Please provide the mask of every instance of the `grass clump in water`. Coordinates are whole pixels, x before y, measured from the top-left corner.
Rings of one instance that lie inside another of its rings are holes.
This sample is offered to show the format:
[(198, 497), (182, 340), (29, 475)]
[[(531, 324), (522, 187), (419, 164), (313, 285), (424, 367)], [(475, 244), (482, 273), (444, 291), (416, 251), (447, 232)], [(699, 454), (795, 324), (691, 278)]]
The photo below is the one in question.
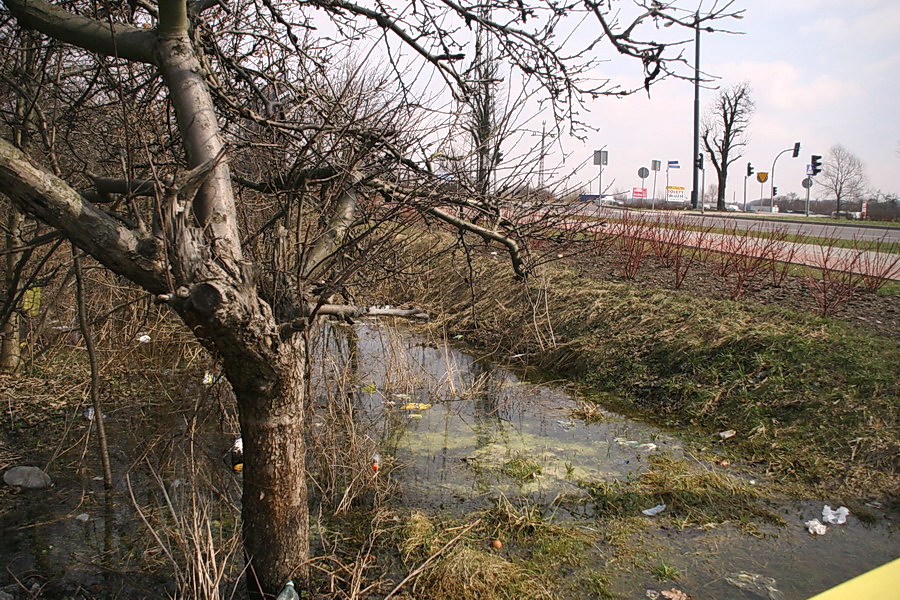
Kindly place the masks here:
[(502, 470), (504, 474), (520, 482), (522, 482), (536, 478), (541, 472), (541, 466), (535, 459), (523, 454), (517, 454), (504, 464)]
[(656, 518), (665, 518), (680, 527), (717, 525), (731, 523), (746, 531), (757, 532), (755, 521), (781, 523), (780, 519), (762, 505), (759, 492), (748, 482), (728, 474), (712, 470), (698, 463), (674, 459), (664, 453), (651, 458), (648, 472), (622, 480), (580, 482), (581, 487), (588, 491), (600, 518), (615, 518), (639, 515), (642, 510), (664, 503), (667, 509)]
[(532, 569), (508, 559), (505, 551), (494, 550), (487, 541), (489, 532), (498, 539), (503, 536), (497, 523), (488, 524), (485, 517), (465, 525), (438, 524), (419, 511), (409, 516), (402, 528), (399, 545), (404, 561), (422, 570), (412, 588), (415, 598), (422, 600), (452, 600), (474, 598), (481, 600), (541, 600), (554, 598), (546, 585)]
[(681, 572), (675, 567), (664, 562), (661, 562), (652, 569), (653, 574), (659, 581), (674, 580), (678, 580), (681, 576)]

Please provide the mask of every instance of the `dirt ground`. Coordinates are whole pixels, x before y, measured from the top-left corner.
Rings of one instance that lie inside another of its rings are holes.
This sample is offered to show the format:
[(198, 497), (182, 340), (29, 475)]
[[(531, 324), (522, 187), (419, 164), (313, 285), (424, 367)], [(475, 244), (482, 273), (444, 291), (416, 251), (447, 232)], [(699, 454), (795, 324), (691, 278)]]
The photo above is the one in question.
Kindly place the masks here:
[[(852, 297), (839, 304), (828, 316), (832, 318), (857, 324), (889, 337), (900, 338), (900, 293), (889, 294), (857, 290)], [(736, 300), (744, 304), (776, 305), (800, 312), (819, 312), (808, 277), (788, 275), (779, 287), (774, 284), (769, 272), (763, 272), (753, 280)], [(710, 264), (696, 263), (690, 269), (679, 291), (695, 295), (699, 298), (730, 299), (734, 279), (733, 274), (723, 277)], [(618, 250), (612, 249), (600, 255), (580, 256), (571, 260), (572, 266), (582, 271), (585, 276), (625, 283), (629, 281), (619, 271), (624, 257)], [(647, 285), (664, 289), (675, 289), (673, 268), (664, 266), (654, 255), (647, 255), (643, 260), (632, 282), (641, 285)]]

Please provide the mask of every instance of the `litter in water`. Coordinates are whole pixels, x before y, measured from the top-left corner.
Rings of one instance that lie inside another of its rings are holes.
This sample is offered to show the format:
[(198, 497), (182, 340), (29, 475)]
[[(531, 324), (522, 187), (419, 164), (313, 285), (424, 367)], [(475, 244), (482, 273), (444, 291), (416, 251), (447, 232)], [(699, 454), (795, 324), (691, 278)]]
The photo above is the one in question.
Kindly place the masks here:
[(433, 406), (429, 403), (413, 402), (409, 402), (401, 406), (401, 410), (425, 410), (429, 409)]
[(833, 511), (829, 505), (824, 505), (822, 513), (822, 521), (825, 523), (840, 525), (845, 524), (848, 516), (850, 514), (847, 508), (843, 506)]
[(643, 510), (642, 509), (642, 513), (648, 516), (654, 516), (662, 512), (667, 508), (665, 504), (660, 504), (653, 507)]
[(739, 572), (725, 576), (725, 580), (730, 584), (743, 590), (748, 591), (768, 600), (782, 600), (783, 596), (782, 592), (776, 588), (776, 582), (774, 578), (768, 577), (758, 574), (743, 572)]
[(823, 525), (818, 519), (814, 519), (804, 523), (808, 530), (810, 534), (819, 535), (825, 535), (827, 531), (827, 526)]
[(657, 449), (659, 447), (653, 443), (641, 443), (637, 441), (624, 439), (626, 438), (617, 437), (612, 440), (618, 444), (618, 445), (623, 446), (634, 448), (641, 451), (651, 452)]

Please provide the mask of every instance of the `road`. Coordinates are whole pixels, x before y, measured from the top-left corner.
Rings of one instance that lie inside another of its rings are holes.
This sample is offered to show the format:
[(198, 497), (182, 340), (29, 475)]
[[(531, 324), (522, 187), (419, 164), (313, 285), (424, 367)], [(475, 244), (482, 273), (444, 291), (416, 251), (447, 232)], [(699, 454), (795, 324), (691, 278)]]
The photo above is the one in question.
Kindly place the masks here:
[[(792, 234), (813, 237), (867, 241), (879, 241), (900, 244), (900, 227), (877, 227), (830, 223), (815, 223), (791, 221), (791, 216), (773, 217), (752, 217), (722, 213), (708, 212), (704, 215), (692, 212), (656, 211), (643, 210), (631, 213), (661, 220), (670, 219), (675, 215), (693, 225), (705, 225), (720, 228), (734, 227), (744, 230), (751, 230), (763, 232), (782, 231)], [(615, 207), (604, 207), (600, 210), (611, 216), (628, 210)]]

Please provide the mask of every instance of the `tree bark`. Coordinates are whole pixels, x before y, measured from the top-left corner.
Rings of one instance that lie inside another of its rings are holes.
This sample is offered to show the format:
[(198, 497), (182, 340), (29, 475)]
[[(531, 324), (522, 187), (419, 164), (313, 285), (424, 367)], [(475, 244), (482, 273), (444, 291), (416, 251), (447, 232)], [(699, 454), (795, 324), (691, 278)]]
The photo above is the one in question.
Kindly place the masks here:
[(250, 376), (248, 382), (231, 380), (239, 400), (241, 430), (245, 447), (242, 510), (245, 554), (249, 562), (248, 585), (251, 594), (260, 590), (275, 594), (290, 578), (299, 583), (308, 580), (307, 559), (309, 555), (309, 517), (305, 469), (305, 441), (304, 422), (306, 353), (299, 335), (276, 358), (274, 387), (271, 394), (259, 393), (253, 384), (253, 373), (240, 370)]
[[(11, 302), (16, 302), (20, 291), (16, 272), (16, 268), (24, 253), (13, 249), (22, 247), (21, 226), (24, 219), (21, 212), (14, 206), (10, 206), (7, 220), (5, 270), (5, 288), (9, 296), (7, 300)], [(0, 370), (8, 372), (17, 372), (21, 364), (20, 327), (20, 316), (18, 311), (13, 309), (10, 313), (0, 332)]]

